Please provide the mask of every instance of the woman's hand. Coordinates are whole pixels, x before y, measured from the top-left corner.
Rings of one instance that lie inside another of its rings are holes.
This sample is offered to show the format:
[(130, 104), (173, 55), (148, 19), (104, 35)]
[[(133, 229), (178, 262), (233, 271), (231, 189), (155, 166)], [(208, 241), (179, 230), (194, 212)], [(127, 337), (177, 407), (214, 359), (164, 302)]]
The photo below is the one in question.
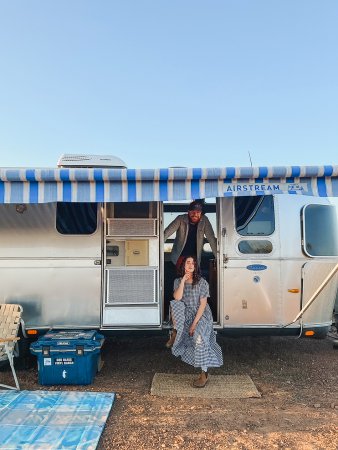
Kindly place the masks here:
[(190, 326), (189, 331), (189, 335), (192, 336), (193, 336), (194, 333), (196, 328), (196, 326), (194, 323)]
[(192, 279), (192, 275), (194, 274), (187, 272), (186, 272), (182, 278), (182, 279), (184, 282), (188, 281)]
[(204, 297), (200, 298), (200, 305), (197, 311), (197, 313), (192, 324), (189, 329), (189, 335), (192, 336), (193, 336), (195, 329), (199, 321), (202, 316), (206, 306), (207, 302), (207, 297)]

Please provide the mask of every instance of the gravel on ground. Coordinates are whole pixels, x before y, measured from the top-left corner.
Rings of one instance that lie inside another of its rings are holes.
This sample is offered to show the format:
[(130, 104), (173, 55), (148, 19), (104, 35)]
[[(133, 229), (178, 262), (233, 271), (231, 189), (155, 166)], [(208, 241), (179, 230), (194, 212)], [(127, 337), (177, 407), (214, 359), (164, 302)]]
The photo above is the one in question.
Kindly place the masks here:
[[(213, 374), (246, 374), (250, 376), (261, 394), (262, 398), (238, 399), (211, 399), (160, 397), (150, 396), (150, 387), (155, 372), (176, 373), (193, 373), (198, 371), (176, 359), (164, 345), (168, 336), (164, 334), (156, 335), (150, 334), (122, 336), (107, 338), (102, 351), (104, 365), (90, 386), (44, 386), (43, 389), (60, 390), (103, 391), (116, 392), (117, 398), (107, 422), (98, 447), (99, 450), (118, 449), (214, 449), (263, 449), (336, 450), (338, 446), (338, 349), (333, 348), (333, 339), (338, 337), (333, 329), (328, 338), (321, 340), (306, 338), (300, 339), (281, 337), (251, 337), (231, 338), (217, 334), (224, 356), (224, 367), (209, 371)], [(29, 370), (17, 369), (21, 389), (42, 389), (37, 380), (36, 361)], [(11, 382), (11, 371), (7, 368), (1, 368), (0, 376), (6, 384)]]

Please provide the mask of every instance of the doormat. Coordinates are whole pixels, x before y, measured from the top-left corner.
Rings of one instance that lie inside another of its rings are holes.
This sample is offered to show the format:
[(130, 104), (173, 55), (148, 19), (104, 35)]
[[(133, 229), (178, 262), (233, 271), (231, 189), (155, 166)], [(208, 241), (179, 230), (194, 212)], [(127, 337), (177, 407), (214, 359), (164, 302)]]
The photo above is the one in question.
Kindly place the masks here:
[(0, 449), (5, 450), (23, 449), (28, 450), (48, 450), (65, 449), (90, 450), (96, 448), (115, 399), (115, 393), (59, 391), (0, 391)]
[(258, 398), (261, 396), (249, 375), (209, 375), (208, 382), (204, 388), (195, 388), (192, 386), (193, 382), (198, 376), (198, 374), (191, 375), (189, 374), (176, 374), (156, 373), (153, 379), (151, 389), (151, 395), (161, 396), (184, 397), (191, 397), (212, 399), (217, 398), (232, 399), (249, 398), (253, 397)]

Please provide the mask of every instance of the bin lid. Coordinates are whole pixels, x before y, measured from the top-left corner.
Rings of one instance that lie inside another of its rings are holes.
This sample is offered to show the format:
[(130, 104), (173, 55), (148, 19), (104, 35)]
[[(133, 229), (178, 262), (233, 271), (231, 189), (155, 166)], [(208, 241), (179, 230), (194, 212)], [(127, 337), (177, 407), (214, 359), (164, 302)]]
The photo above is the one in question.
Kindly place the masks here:
[(49, 330), (46, 334), (42, 336), (36, 341), (32, 343), (30, 347), (32, 351), (41, 351), (42, 347), (49, 346), (51, 351), (58, 352), (75, 350), (79, 346), (83, 346), (83, 350), (86, 352), (100, 349), (105, 338), (95, 330)]
[(41, 337), (41, 339), (60, 340), (60, 339), (73, 340), (94, 340), (98, 339), (94, 336), (98, 334), (96, 330), (49, 330), (45, 335)]

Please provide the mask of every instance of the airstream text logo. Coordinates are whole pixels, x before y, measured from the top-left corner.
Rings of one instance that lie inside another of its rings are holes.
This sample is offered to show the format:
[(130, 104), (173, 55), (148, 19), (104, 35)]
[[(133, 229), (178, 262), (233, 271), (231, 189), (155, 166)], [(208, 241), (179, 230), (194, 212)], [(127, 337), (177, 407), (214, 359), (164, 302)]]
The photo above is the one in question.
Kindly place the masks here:
[(253, 192), (266, 192), (272, 194), (272, 193), (283, 192), (306, 191), (306, 186), (302, 183), (290, 183), (292, 184), (284, 183), (276, 183), (272, 184), (258, 183), (238, 183), (234, 184), (225, 184), (224, 189), (224, 193), (235, 192), (237, 193), (242, 192), (248, 193)]

